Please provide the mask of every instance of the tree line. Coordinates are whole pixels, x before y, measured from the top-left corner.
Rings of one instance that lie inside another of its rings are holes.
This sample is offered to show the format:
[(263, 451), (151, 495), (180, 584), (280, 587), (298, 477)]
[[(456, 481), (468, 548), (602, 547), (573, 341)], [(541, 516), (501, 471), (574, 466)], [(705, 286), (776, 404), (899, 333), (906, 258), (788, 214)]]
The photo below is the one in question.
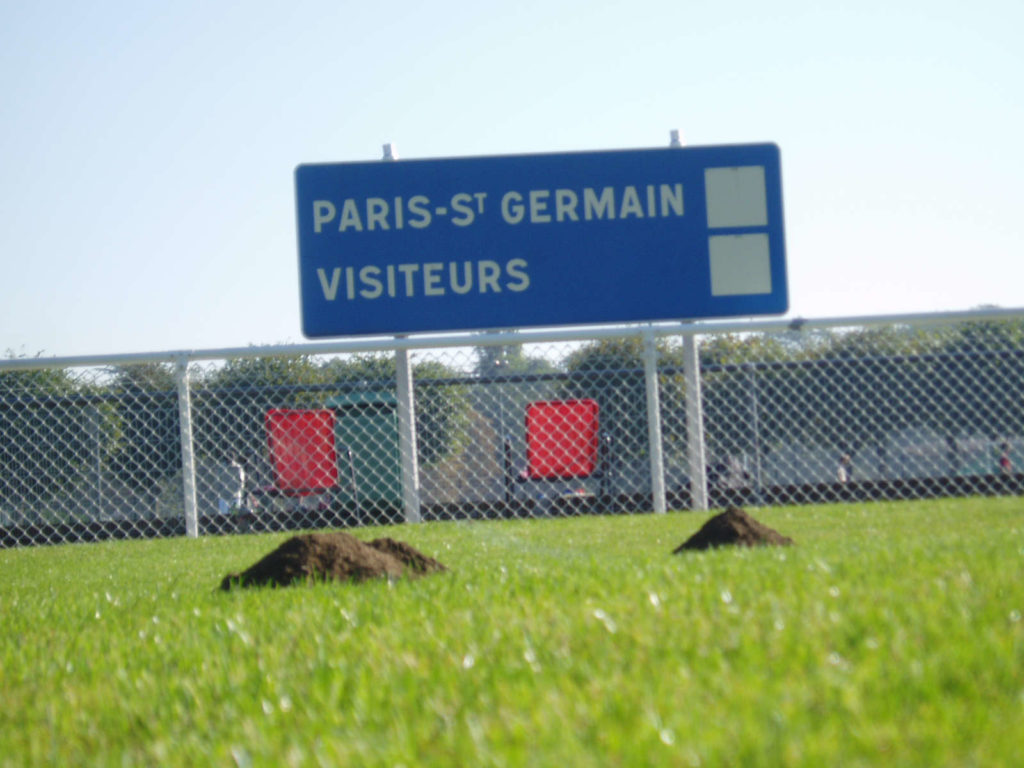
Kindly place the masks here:
[[(924, 427), (951, 438), (976, 434), (996, 441), (1024, 434), (1024, 321), (981, 321), (932, 332), (903, 326), (705, 336), (701, 341), (702, 400), (709, 456), (769, 451), (786, 444), (807, 443), (847, 453), (883, 442), (886, 436), (911, 427)], [(94, 468), (141, 492), (153, 491), (160, 482), (180, 469), (178, 403), (174, 370), (168, 363), (117, 366), (89, 379), (72, 369), (0, 370), (0, 504), (59, 492)], [(513, 376), (554, 378), (557, 397), (595, 397), (601, 406), (602, 429), (613, 439), (617, 457), (641, 458), (647, 451), (646, 406), (642, 342), (637, 338), (588, 342), (556, 360), (526, 356), (520, 344), (477, 347), (471, 373), (431, 359), (414, 364), (420, 462), (431, 464), (456, 454), (466, 445), (475, 405), (470, 389)], [(325, 359), (295, 355), (233, 359), (205, 370), (194, 367), (190, 382), (196, 456), (220, 463), (265, 452), (264, 413), (272, 407), (321, 407), (340, 392), (392, 392), (396, 366), (392, 355), (362, 355)], [(666, 455), (683, 454), (686, 445), (685, 398), (681, 341), (662, 338), (658, 342), (662, 429)]]
[[(767, 453), (787, 445), (813, 445), (842, 455), (869, 447), (883, 450), (888, 437), (916, 427), (945, 436), (953, 452), (958, 439), (976, 436), (999, 442), (1024, 433), (1024, 321), (988, 321), (967, 323), (939, 331), (902, 326), (824, 331), (797, 331), (779, 334), (727, 334), (704, 337), (700, 346), (701, 389), (706, 448), (711, 460), (737, 454)], [(566, 361), (568, 394), (598, 397), (621, 456), (636, 457), (646, 453), (646, 410), (641, 341), (629, 339), (594, 342), (574, 352)], [(682, 455), (686, 448), (685, 395), (681, 342), (662, 339), (658, 345), (662, 428), (665, 453)]]

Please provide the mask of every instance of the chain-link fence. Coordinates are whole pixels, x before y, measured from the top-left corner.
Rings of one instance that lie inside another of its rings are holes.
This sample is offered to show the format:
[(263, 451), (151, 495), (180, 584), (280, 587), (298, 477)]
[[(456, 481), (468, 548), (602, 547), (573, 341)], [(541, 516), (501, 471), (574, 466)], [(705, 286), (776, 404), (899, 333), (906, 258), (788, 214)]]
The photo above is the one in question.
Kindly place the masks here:
[(603, 330), (588, 336), (565, 333), (486, 334), (374, 348), (366, 343), (88, 359), (7, 359), (0, 362), (0, 545), (361, 525), (418, 520), (521, 517), (771, 504), (1021, 492), (1024, 459), (1024, 312), (992, 311), (856, 321), (701, 324)]

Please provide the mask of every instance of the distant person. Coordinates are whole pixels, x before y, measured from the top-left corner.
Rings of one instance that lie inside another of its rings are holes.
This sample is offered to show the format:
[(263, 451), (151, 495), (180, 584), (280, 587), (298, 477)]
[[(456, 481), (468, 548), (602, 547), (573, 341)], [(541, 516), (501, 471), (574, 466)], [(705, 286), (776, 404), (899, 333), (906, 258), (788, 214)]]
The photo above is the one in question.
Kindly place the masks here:
[(1009, 454), (1009, 446), (1007, 442), (1002, 445), (1002, 450), (998, 462), (1000, 473), (1006, 475), (1012, 474), (1013, 469), (1011, 460)]
[(852, 462), (849, 454), (844, 454), (840, 456), (837, 472), (837, 478), (839, 483), (846, 483), (852, 480)]

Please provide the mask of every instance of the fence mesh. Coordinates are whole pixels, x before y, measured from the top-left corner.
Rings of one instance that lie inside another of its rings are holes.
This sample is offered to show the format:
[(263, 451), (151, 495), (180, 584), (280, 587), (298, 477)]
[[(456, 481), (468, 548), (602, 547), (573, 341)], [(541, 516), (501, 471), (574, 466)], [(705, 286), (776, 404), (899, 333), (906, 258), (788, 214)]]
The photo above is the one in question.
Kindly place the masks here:
[[(406, 520), (394, 353), (352, 355), (244, 355), (187, 365), (191, 450), (183, 453), (179, 380), (172, 362), (56, 367), (44, 362), (0, 367), (0, 542), (3, 546), (185, 534), (187, 454), (191, 454), (199, 533), (368, 525)], [(935, 326), (803, 327), (771, 333), (703, 333), (699, 338), (705, 476), (710, 506), (808, 503), (820, 501), (1020, 492), (1024, 456), (1024, 316)], [(419, 512), (423, 520), (651, 511), (651, 445), (641, 336), (628, 328), (622, 336), (582, 342), (458, 346), (412, 353)], [(682, 336), (657, 340), (662, 463), (669, 508), (691, 507), (691, 473)]]

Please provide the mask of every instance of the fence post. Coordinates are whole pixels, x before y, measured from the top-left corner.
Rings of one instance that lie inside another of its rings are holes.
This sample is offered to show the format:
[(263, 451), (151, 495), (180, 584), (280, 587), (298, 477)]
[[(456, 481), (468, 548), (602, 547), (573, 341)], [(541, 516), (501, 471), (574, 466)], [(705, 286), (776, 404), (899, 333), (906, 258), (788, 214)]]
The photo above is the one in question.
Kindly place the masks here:
[(687, 442), (691, 496), (691, 509), (698, 511), (708, 510), (708, 500), (700, 373), (698, 347), (695, 332), (684, 333), (684, 373), (686, 388), (686, 412)]
[(89, 464), (90, 468), (89, 474), (95, 502), (95, 519), (102, 519), (103, 511), (103, 479), (102, 456), (102, 431), (101, 422), (102, 416), (98, 406), (93, 406), (86, 409), (87, 419), (87, 432), (91, 453)]
[[(396, 384), (403, 505), (406, 522), (417, 523), (421, 521), (420, 504), (420, 484), (416, 443), (415, 411), (413, 382), (408, 349), (400, 348), (395, 350), (396, 362)], [(382, 161), (393, 162), (398, 159), (397, 152), (391, 143), (384, 143)]]
[(396, 375), (399, 442), (403, 503), (406, 522), (417, 523), (421, 521), (420, 504), (420, 482), (418, 469), (413, 379), (408, 350), (401, 348), (396, 350)]
[(188, 379), (188, 367), (189, 359), (187, 355), (183, 354), (176, 358), (176, 377), (178, 401), (184, 510), (187, 537), (194, 538), (198, 537), (198, 525), (195, 465), (192, 434), (190, 391)]
[(655, 337), (652, 329), (648, 328), (643, 331), (644, 362), (651, 482), (654, 513), (665, 513), (667, 509), (662, 441), (659, 386), (657, 368), (657, 350)]
[(759, 505), (763, 504), (763, 489), (759, 415), (759, 402), (758, 387), (755, 368), (752, 363), (747, 363), (746, 368), (750, 417), (753, 436), (755, 492), (755, 503)]

